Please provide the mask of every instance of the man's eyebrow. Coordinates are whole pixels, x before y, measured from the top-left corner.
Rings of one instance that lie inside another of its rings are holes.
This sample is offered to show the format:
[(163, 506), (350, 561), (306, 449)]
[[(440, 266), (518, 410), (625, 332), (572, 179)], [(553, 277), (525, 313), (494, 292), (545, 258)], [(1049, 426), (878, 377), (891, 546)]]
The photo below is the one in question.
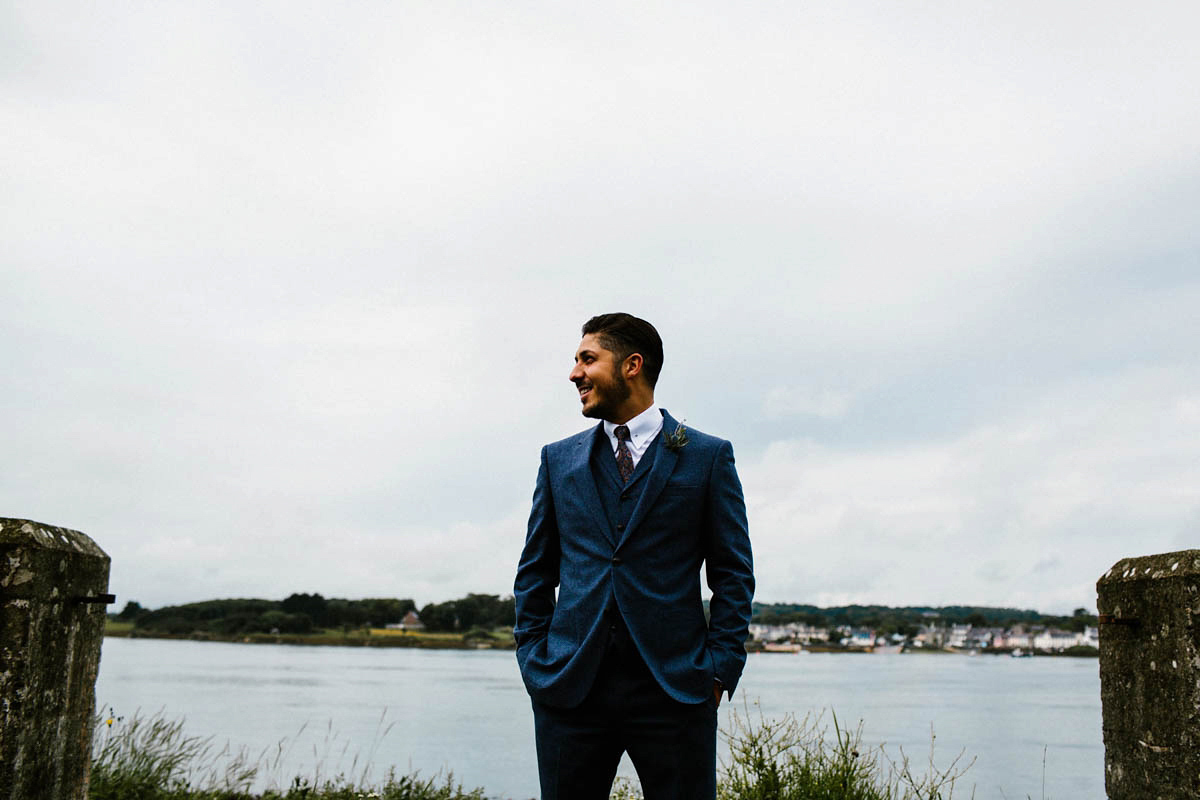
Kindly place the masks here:
[(575, 358), (577, 361), (580, 357), (589, 355), (596, 356), (595, 352), (588, 349), (581, 349), (576, 353)]

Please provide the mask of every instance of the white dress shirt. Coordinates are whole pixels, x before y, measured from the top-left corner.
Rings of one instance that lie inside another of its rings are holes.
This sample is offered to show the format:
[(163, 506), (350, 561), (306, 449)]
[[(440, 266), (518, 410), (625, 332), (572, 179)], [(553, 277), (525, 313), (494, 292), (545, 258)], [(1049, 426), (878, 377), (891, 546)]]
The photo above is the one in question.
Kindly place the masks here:
[[(663, 428), (664, 419), (658, 407), (652, 403), (650, 407), (625, 423), (630, 432), (630, 439), (627, 445), (635, 468), (647, 450), (654, 438)], [(606, 420), (603, 425), (615, 455), (618, 446), (618, 441), (615, 434), (615, 430), (618, 425)]]

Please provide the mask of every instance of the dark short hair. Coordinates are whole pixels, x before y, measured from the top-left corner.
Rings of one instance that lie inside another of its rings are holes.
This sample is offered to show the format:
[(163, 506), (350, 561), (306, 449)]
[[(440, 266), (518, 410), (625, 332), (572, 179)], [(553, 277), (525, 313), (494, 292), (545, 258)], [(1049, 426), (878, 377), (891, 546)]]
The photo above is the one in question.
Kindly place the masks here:
[(627, 313), (619, 312), (594, 316), (582, 325), (582, 335), (594, 334), (601, 344), (616, 355), (618, 362), (623, 362), (630, 354), (637, 353), (642, 356), (644, 373), (651, 390), (655, 386), (663, 364), (663, 350), (662, 341), (656, 329), (648, 322)]

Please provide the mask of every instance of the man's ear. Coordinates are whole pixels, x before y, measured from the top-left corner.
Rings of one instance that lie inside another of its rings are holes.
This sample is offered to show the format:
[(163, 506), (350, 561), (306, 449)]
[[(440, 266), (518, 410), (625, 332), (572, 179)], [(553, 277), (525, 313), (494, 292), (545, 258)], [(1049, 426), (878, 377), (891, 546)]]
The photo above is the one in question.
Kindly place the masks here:
[(637, 375), (641, 374), (644, 364), (643, 357), (638, 353), (634, 353), (626, 358), (624, 365), (624, 373), (626, 380)]

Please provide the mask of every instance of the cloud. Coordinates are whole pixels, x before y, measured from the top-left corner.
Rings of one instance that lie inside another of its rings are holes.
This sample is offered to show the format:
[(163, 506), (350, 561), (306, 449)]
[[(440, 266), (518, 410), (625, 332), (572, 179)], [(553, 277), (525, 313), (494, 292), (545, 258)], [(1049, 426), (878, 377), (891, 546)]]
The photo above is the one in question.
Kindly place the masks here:
[(863, 603), (1029, 605), (1035, 597), (1064, 608), (1091, 603), (1094, 581), (1115, 561), (1129, 555), (1170, 550), (1180, 546), (1175, 531), (1194, 521), (1200, 502), (1196, 419), (1189, 413), (1196, 383), (1159, 370), (1134, 370), (1120, 376), (1072, 382), (990, 424), (946, 440), (849, 452), (795, 439), (773, 443), (758, 460), (741, 465), (749, 502), (762, 599), (779, 600), (825, 592)]
[(797, 415), (812, 415), (825, 418), (837, 418), (843, 416), (850, 406), (853, 396), (850, 392), (831, 390), (816, 391), (803, 387), (773, 388), (767, 395), (764, 403), (763, 412), (768, 419), (775, 419), (786, 416)]
[(150, 605), (222, 594), (402, 594), (426, 603), (466, 591), (508, 591), (541, 445), (584, 426), (566, 376), (581, 322), (597, 312), (627, 308), (659, 326), (668, 354), (657, 399), (679, 417), (735, 442), (749, 500), (766, 600), (991, 601), (1073, 609), (1116, 557), (1185, 545), (1198, 519), (1190, 438), (1200, 417), (1193, 342), (1200, 338), (1198, 104), (1185, 102), (1200, 73), (1193, 7), (1093, 7), (1086, 26), (1070, 8), (941, 4), (901, 12), (885, 2), (843, 8), (699, 3), (685, 15), (640, 3), (601, 8), (371, 4), (334, 9), (215, 2), (191, 9), (143, 2), (118, 9), (27, 5), (0, 11), (0, 120), (9, 144), (0, 154), (0, 271), (5, 469), (0, 478), (0, 512), (84, 529), (112, 553), (115, 591)]

